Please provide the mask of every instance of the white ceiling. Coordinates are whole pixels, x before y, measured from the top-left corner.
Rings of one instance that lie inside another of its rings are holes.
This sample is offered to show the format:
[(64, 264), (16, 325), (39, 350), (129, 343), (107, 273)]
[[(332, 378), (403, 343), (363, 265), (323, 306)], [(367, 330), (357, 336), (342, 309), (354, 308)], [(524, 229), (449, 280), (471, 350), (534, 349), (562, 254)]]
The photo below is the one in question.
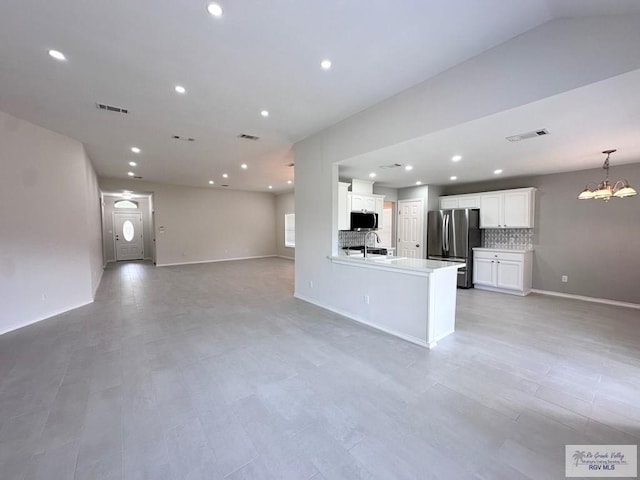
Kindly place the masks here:
[[(633, 0), (458, 0), (454, 1), (390, 0), (349, 1), (327, 0), (321, 2), (237, 0), (220, 1), (226, 13), (219, 20), (206, 13), (207, 0), (146, 0), (102, 2), (69, 0), (3, 0), (0, 4), (0, 109), (83, 142), (99, 175), (126, 179), (130, 159), (140, 163), (134, 170), (147, 181), (207, 187), (210, 179), (223, 184), (222, 173), (229, 173), (229, 188), (264, 191), (272, 184), (274, 192), (287, 190), (293, 177), (291, 144), (547, 21), (560, 16), (619, 14), (640, 10), (640, 2)], [(465, 157), (480, 163), (507, 155), (486, 139), (520, 132), (516, 127), (505, 133), (501, 125), (517, 126), (517, 119), (540, 113), (541, 124), (553, 133), (542, 141), (553, 142), (562, 126), (537, 110), (536, 104), (460, 127), (469, 137)], [(429, 159), (447, 155), (457, 134), (442, 132), (429, 139)], [(518, 172), (536, 167), (540, 152), (524, 143)], [(96, 101), (130, 109), (127, 116), (97, 110)], [(422, 139), (404, 149), (403, 155), (417, 149), (416, 162), (425, 155)], [(51, 47), (64, 52), (68, 61), (58, 63), (46, 54)], [(318, 63), (326, 57), (334, 62), (331, 71), (322, 71)], [(242, 132), (261, 137), (256, 143), (236, 138)], [(173, 134), (196, 138), (193, 143), (172, 140)], [(448, 171), (434, 171), (432, 179), (448, 177)], [(173, 92), (178, 83), (187, 89), (185, 96)], [(140, 156), (129, 152), (132, 145), (142, 148)], [(262, 109), (270, 110), (269, 118), (259, 116)], [(478, 127), (490, 129), (487, 135), (474, 130)], [(245, 172), (239, 168), (242, 162), (250, 166)], [(477, 180), (482, 174), (479, 169), (473, 175)]]

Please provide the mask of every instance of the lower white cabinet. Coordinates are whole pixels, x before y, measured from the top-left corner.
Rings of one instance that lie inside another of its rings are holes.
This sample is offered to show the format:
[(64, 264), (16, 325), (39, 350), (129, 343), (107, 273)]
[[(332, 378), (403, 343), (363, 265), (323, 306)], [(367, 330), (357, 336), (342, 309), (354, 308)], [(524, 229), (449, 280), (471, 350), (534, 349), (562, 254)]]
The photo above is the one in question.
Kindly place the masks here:
[(496, 291), (518, 295), (528, 295), (532, 287), (532, 251), (517, 251), (496, 249), (474, 248), (474, 288)]

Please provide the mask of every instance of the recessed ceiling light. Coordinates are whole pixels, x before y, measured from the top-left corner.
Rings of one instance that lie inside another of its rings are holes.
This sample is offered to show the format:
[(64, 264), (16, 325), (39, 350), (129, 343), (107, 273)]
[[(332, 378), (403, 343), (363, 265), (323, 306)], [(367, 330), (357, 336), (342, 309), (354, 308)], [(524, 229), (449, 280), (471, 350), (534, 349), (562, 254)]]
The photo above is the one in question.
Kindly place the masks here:
[(130, 160), (129, 165), (133, 167), (137, 166), (137, 163), (133, 161), (131, 161)]
[(132, 152), (137, 154), (141, 153), (141, 149), (137, 147), (132, 147), (131, 150)]
[(455, 155), (450, 159), (454, 162), (457, 162), (461, 160), (462, 158), (462, 156), (460, 155)]
[(323, 59), (320, 64), (321, 68), (325, 70), (329, 70), (331, 68), (332, 64), (330, 60), (328, 59)]
[(457, 176), (452, 176), (451, 175), (450, 180), (453, 181), (457, 180)]
[(273, 189), (273, 187), (274, 186), (270, 185), (269, 184), (268, 189)]
[(375, 172), (371, 172), (370, 174), (369, 172), (369, 176), (370, 178), (374, 178), (376, 177), (376, 173)]
[(497, 175), (501, 174), (502, 172), (503, 174), (503, 170), (501, 169), (495, 169), (493, 173)]
[(288, 180), (287, 182), (288, 184), (292, 184), (293, 183), (292, 180)]
[(416, 185), (422, 185), (422, 182), (420, 181), (416, 181)]
[(178, 93), (182, 94), (186, 93), (186, 88), (180, 85), (176, 85), (175, 87), (175, 91)]
[(221, 176), (226, 179), (227, 178), (230, 176), (226, 173), (225, 173)]
[(62, 61), (66, 60), (66, 59), (65, 55), (62, 52), (55, 50), (52, 49), (48, 51), (48, 54), (53, 58), (57, 60)]
[(248, 165), (244, 163), (242, 165), (241, 163), (241, 168), (245, 170), (248, 169)]
[(215, 182), (213, 180), (209, 180), (208, 184), (209, 183), (211, 185), (213, 185)]
[(219, 4), (215, 3), (211, 3), (207, 6), (207, 10), (212, 16), (217, 17), (221, 17), (223, 13), (223, 9), (222, 8)]
[(131, 177), (135, 176), (135, 173), (131, 171), (129, 171), (128, 174), (128, 176), (133, 176)]
[(263, 110), (262, 109), (261, 114), (263, 117), (267, 117), (269, 116), (269, 112), (267, 110)]
[(413, 166), (411, 165), (406, 165), (405, 168), (406, 171), (410, 171), (413, 170)]

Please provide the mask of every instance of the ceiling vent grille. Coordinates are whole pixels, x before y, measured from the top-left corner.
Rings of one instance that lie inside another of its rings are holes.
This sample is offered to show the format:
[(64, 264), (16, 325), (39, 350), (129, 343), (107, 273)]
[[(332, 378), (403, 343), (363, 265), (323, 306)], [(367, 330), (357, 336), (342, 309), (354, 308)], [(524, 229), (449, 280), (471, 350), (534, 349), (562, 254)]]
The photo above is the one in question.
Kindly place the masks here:
[(195, 138), (191, 137), (186, 137), (177, 135), (173, 135), (172, 137), (173, 139), (188, 142), (194, 142), (195, 140)]
[(107, 111), (124, 114), (128, 114), (128, 109), (123, 108), (105, 104), (101, 103), (96, 103), (96, 108), (97, 108), (101, 110)]
[(398, 163), (394, 163), (392, 164), (382, 165), (378, 167), (381, 169), (390, 169), (397, 168), (402, 166), (403, 165)]
[(507, 140), (511, 142), (516, 142), (521, 141), (526, 139), (535, 138), (549, 134), (548, 129), (541, 129), (534, 131), (512, 136), (506, 137)]
[(259, 137), (254, 135), (246, 134), (243, 133), (243, 134), (238, 135), (238, 138), (255, 141), (259, 140)]

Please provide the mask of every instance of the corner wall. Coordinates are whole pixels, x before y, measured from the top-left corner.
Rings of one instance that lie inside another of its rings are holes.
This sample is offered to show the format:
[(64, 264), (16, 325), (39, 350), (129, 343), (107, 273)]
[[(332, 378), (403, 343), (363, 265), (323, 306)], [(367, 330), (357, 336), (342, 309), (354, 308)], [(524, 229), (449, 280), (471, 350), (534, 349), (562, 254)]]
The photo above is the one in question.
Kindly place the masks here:
[(4, 333), (91, 302), (102, 275), (102, 258), (99, 196), (96, 175), (81, 143), (4, 113), (0, 111), (0, 226), (0, 333)]

